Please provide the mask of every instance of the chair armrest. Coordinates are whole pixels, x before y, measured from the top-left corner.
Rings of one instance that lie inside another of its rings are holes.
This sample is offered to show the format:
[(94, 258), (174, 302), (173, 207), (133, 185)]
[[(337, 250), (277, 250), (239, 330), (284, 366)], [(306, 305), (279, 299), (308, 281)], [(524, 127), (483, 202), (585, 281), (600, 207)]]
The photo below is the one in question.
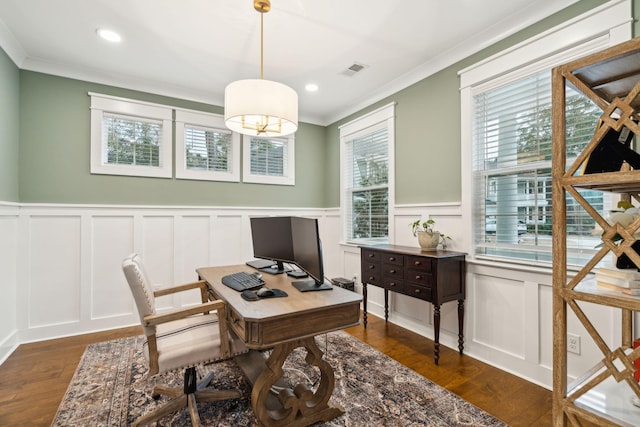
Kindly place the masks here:
[(154, 291), (154, 297), (158, 297), (172, 294), (189, 290), (199, 288), (200, 290), (201, 299), (202, 303), (208, 302), (207, 289), (207, 283), (203, 280), (198, 281), (164, 288)]
[(165, 323), (185, 318), (197, 314), (207, 313), (213, 310), (218, 310), (218, 319), (222, 318), (226, 320), (226, 312), (225, 308), (226, 306), (224, 302), (220, 300), (206, 302), (197, 306), (187, 307), (159, 314), (149, 315), (144, 317), (144, 322), (145, 326), (155, 326), (159, 324)]

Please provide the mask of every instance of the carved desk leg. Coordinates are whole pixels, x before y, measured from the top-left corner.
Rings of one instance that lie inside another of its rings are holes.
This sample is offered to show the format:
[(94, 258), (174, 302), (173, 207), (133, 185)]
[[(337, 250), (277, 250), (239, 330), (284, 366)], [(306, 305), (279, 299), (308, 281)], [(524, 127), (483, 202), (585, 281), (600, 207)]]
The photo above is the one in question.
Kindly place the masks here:
[[(252, 405), (254, 412), (262, 425), (269, 427), (274, 426), (307, 426), (320, 421), (329, 421), (343, 414), (344, 410), (338, 406), (333, 406), (328, 403), (334, 388), (335, 382), (333, 368), (322, 358), (323, 354), (317, 346), (313, 337), (295, 341), (277, 345), (266, 362), (266, 367), (257, 379), (252, 390)], [(283, 375), (282, 366), (291, 352), (297, 347), (303, 347), (307, 350), (306, 362), (318, 368), (321, 376), (320, 383), (315, 393), (307, 384), (297, 384), (293, 389), (285, 388), (280, 390), (277, 396), (281, 406), (276, 408), (270, 407), (267, 402), (271, 388)]]

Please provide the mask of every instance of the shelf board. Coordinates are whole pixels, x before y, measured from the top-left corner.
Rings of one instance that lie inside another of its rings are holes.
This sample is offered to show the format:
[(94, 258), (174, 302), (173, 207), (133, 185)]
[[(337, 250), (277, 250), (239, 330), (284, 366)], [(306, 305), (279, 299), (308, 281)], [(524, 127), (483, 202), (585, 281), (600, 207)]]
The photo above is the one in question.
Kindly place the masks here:
[[(631, 90), (640, 79), (640, 51), (630, 51), (600, 62), (582, 67), (572, 72), (573, 75), (577, 77), (582, 81), (602, 98), (609, 102), (616, 98), (624, 98)], [(634, 100), (629, 104), (634, 108), (640, 106), (640, 96)]]
[(640, 170), (632, 170), (626, 171), (586, 174), (583, 175), (563, 176), (562, 181), (562, 185), (567, 186), (572, 186), (576, 188), (596, 190), (617, 193), (640, 193)]
[(569, 298), (576, 300), (606, 305), (614, 307), (636, 311), (640, 311), (640, 296), (634, 296), (623, 294), (614, 290), (605, 289), (597, 286), (595, 279), (589, 279), (581, 282), (572, 290), (564, 289), (562, 293), (564, 298)]
[(622, 426), (638, 426), (640, 422), (640, 407), (635, 406), (632, 402), (635, 394), (629, 385), (625, 382), (616, 382), (614, 378), (610, 377), (592, 389), (587, 392), (575, 401), (575, 406), (584, 409), (605, 419), (616, 423)]

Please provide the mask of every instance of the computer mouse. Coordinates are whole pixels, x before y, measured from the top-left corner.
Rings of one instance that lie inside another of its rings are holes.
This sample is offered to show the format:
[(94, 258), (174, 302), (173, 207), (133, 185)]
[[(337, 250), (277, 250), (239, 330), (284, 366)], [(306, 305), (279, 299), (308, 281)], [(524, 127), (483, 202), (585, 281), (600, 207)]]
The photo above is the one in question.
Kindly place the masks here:
[(273, 296), (274, 294), (273, 290), (269, 289), (270, 288), (262, 287), (264, 288), (260, 288), (256, 293), (259, 297), (264, 297)]

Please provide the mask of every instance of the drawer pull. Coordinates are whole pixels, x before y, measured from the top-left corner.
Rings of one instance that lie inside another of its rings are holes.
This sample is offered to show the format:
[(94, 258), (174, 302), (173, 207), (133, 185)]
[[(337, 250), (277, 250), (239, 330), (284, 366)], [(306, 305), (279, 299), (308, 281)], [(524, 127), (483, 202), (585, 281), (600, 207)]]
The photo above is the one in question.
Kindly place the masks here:
[(417, 294), (418, 294), (422, 291), (419, 289), (415, 289), (414, 293), (415, 292)]
[(374, 280), (374, 276), (370, 276), (368, 279), (369, 281), (373, 281)]
[(395, 274), (396, 272), (396, 270), (392, 269), (390, 271), (391, 274)]
[(417, 266), (421, 265), (421, 261), (415, 261), (414, 265), (415, 264)]
[(389, 256), (389, 261), (394, 261), (397, 259), (395, 257), (391, 256), (390, 258)]
[(369, 258), (373, 258), (375, 255), (373, 253), (369, 253), (368, 256)]
[(375, 265), (370, 265), (368, 268), (372, 270), (373, 269), (375, 269)]
[(422, 276), (418, 275), (416, 275), (415, 278), (417, 280), (422, 279)]

